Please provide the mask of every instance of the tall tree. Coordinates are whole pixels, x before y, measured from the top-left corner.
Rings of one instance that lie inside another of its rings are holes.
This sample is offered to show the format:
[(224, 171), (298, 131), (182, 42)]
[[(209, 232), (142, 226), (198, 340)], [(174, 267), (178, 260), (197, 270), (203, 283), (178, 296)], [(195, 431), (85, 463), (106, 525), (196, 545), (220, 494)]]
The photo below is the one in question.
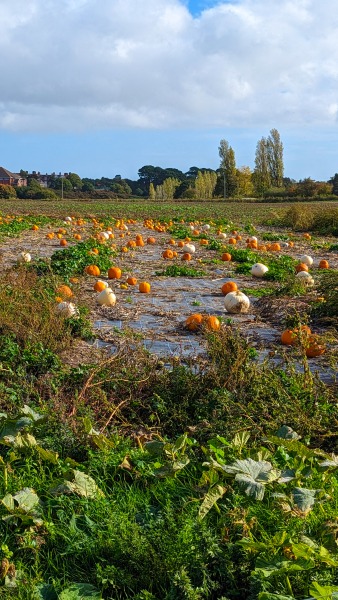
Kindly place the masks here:
[(267, 146), (267, 155), (270, 175), (271, 185), (275, 187), (279, 188), (283, 186), (284, 167), (283, 158), (283, 147), (278, 130), (273, 128), (271, 130), (266, 142)]
[(233, 149), (225, 139), (221, 139), (219, 147), (219, 155), (221, 160), (220, 164), (220, 168), (222, 172), (224, 179), (224, 197), (229, 196), (231, 197), (236, 195), (238, 185), (236, 173), (236, 165), (235, 154)]
[(255, 158), (255, 166), (253, 176), (253, 181), (256, 193), (259, 195), (263, 195), (268, 189), (271, 185), (271, 181), (269, 164), (268, 155), (267, 143), (267, 139), (263, 137), (257, 142)]

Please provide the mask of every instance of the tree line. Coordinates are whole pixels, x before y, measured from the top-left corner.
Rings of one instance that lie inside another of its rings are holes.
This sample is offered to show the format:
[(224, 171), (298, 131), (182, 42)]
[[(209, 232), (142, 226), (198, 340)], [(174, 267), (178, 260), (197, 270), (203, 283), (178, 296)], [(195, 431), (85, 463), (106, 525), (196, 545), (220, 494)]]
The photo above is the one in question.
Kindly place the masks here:
[(67, 173), (62, 176), (54, 173), (45, 177), (44, 187), (39, 180), (39, 174), (21, 170), (20, 174), (27, 178), (27, 187), (15, 188), (5, 185), (0, 185), (0, 198), (20, 197), (25, 198), (57, 199), (61, 195), (65, 197), (102, 198), (127, 198), (133, 196), (148, 198), (154, 201), (181, 199), (209, 200), (213, 198), (234, 199), (252, 198), (283, 199), (338, 196), (338, 172), (326, 182), (318, 182), (309, 177), (298, 181), (284, 176), (284, 149), (278, 129), (271, 129), (267, 137), (263, 137), (257, 142), (253, 171), (247, 166), (238, 167), (236, 163), (235, 151), (227, 140), (221, 138), (218, 149), (220, 163), (218, 169), (193, 166), (186, 172), (173, 168), (163, 168), (151, 165), (142, 166), (138, 172), (138, 179), (133, 180), (116, 175), (112, 177), (90, 178), (81, 178), (77, 173)]

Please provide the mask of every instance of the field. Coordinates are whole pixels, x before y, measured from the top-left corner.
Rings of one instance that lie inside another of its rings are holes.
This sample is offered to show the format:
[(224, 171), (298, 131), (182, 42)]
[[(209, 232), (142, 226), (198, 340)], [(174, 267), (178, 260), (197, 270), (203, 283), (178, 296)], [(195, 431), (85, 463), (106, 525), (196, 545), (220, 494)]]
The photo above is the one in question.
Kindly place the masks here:
[[(0, 598), (22, 600), (134, 599), (139, 600), (247, 600), (333, 599), (338, 597), (338, 509), (337, 452), (338, 398), (337, 375), (338, 335), (338, 203), (261, 204), (220, 202), (155, 204), (145, 203), (50, 202), (1, 203), (0, 208), (1, 275), (0, 296), (0, 562)], [(256, 263), (266, 266), (265, 272), (251, 273)]]

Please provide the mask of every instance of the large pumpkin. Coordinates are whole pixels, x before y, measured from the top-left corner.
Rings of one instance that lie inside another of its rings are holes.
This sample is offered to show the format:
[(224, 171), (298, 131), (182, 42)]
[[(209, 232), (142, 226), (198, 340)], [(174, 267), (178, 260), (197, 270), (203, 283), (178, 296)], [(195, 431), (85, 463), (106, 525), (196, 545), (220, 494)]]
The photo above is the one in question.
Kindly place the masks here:
[(238, 291), (228, 293), (225, 297), (224, 300), (225, 309), (230, 313), (238, 314), (239, 313), (245, 313), (249, 311), (250, 305), (250, 301), (248, 297), (242, 292)]

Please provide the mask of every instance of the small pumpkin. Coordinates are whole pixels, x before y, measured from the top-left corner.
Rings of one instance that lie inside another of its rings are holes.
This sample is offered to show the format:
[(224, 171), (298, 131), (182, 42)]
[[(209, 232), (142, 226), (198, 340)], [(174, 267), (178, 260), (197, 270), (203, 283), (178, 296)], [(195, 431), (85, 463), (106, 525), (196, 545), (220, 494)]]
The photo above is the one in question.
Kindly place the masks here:
[(203, 322), (203, 315), (199, 313), (195, 313), (191, 315), (185, 320), (184, 327), (190, 331), (197, 331), (201, 326)]
[(304, 263), (305, 264), (309, 267), (311, 267), (313, 263), (313, 258), (311, 256), (307, 255), (302, 255), (299, 260), (300, 260), (300, 263)]
[(23, 251), (23, 252), (20, 253), (19, 260), (21, 262), (27, 262), (25, 263), (31, 262), (31, 254)]
[(70, 318), (78, 315), (78, 311), (76, 307), (73, 303), (67, 301), (63, 301), (59, 303), (58, 303), (56, 307), (57, 312), (63, 317), (66, 318)]
[(118, 267), (110, 267), (108, 270), (108, 278), (111, 279), (120, 279), (122, 274), (122, 272), (120, 268)]
[(307, 264), (300, 262), (302, 263), (298, 263), (295, 268), (297, 273), (304, 271), (304, 272), (308, 272), (309, 268)]
[(255, 277), (260, 278), (264, 277), (265, 273), (268, 271), (268, 267), (265, 265), (261, 263), (256, 263), (252, 266), (251, 270), (251, 274)]
[(313, 358), (321, 355), (325, 353), (326, 349), (325, 345), (321, 344), (320, 341), (320, 337), (317, 335), (312, 335), (308, 337), (306, 349), (305, 351), (308, 358)]
[(100, 275), (100, 270), (98, 266), (96, 265), (87, 265), (89, 266), (85, 267), (85, 273), (92, 276), (96, 276), (96, 277)]
[(165, 259), (172, 259), (173, 257), (173, 251), (171, 249), (167, 249), (163, 251), (162, 256)]
[(191, 254), (187, 252), (186, 252), (182, 255), (181, 260), (187, 261), (190, 261), (192, 258)]
[(230, 253), (223, 253), (221, 257), (221, 260), (224, 261), (231, 261), (232, 257)]
[(213, 331), (219, 331), (221, 326), (221, 323), (217, 317), (213, 315), (208, 315), (203, 319), (203, 323), (208, 330)]
[(151, 289), (151, 286), (149, 282), (140, 282), (139, 285), (139, 291), (142, 293), (150, 293)]
[(56, 290), (59, 295), (65, 298), (74, 296), (73, 295), (73, 292), (69, 286), (65, 284), (58, 286), (57, 290)]
[(228, 281), (222, 285), (221, 290), (224, 295), (226, 295), (231, 292), (237, 291), (238, 289), (238, 288), (237, 284), (233, 281)]
[(137, 278), (130, 276), (127, 279), (127, 283), (128, 285), (132, 285), (133, 286), (137, 284)]
[(320, 269), (329, 269), (329, 262), (327, 260), (323, 259), (321, 261), (320, 259), (319, 265), (318, 265)]
[(94, 285), (94, 289), (96, 292), (100, 292), (109, 287), (107, 282), (102, 280), (98, 280)]

